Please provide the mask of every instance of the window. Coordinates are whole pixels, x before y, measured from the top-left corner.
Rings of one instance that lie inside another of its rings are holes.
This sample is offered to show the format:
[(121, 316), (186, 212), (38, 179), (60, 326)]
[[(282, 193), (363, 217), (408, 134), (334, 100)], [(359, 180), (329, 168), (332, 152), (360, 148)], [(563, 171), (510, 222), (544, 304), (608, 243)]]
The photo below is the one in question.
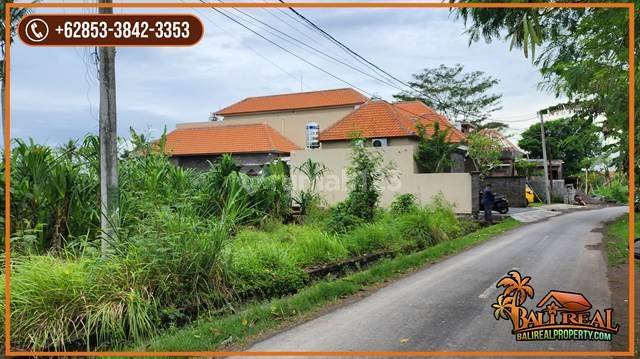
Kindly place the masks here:
[(318, 124), (314, 122), (311, 122), (306, 124), (306, 147), (309, 149), (318, 148), (320, 147), (319, 136), (320, 129), (319, 124)]

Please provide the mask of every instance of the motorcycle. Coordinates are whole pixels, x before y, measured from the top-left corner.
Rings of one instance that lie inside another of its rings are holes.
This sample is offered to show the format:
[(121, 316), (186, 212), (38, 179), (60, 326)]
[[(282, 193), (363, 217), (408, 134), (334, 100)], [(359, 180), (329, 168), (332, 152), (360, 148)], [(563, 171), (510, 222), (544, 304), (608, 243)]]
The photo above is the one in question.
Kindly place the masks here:
[[(509, 210), (509, 203), (505, 195), (496, 195), (494, 201), (493, 210), (498, 212), (501, 214), (506, 214)], [(484, 207), (482, 203), (482, 195), (480, 195), (480, 211), (484, 210)]]

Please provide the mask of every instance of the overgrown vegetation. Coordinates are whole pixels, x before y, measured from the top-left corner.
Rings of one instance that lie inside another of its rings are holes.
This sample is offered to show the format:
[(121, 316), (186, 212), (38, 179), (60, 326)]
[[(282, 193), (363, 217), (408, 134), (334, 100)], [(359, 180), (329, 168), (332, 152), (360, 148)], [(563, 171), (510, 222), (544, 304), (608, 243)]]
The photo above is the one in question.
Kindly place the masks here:
[(419, 138), (418, 148), (414, 155), (414, 159), (420, 171), (424, 173), (441, 173), (449, 170), (453, 161), (452, 156), (458, 148), (459, 144), (450, 142), (450, 129), (441, 129), (439, 123), (435, 122), (433, 125), (433, 133), (428, 135), (426, 126), (420, 124), (416, 125)]
[[(611, 265), (615, 265), (627, 262), (629, 259), (628, 237), (629, 231), (629, 219), (627, 215), (625, 215), (608, 224), (605, 228), (605, 236), (607, 249), (606, 250), (608, 262)], [(635, 228), (640, 228), (640, 216), (636, 216), (635, 223)]]
[(385, 163), (381, 154), (364, 146), (364, 141), (356, 135), (351, 144), (351, 165), (347, 168), (349, 192), (346, 200), (334, 207), (331, 212), (329, 226), (335, 233), (343, 233), (363, 223), (372, 221), (375, 216), (381, 189), (380, 188), (381, 182), (388, 180), (391, 176), (395, 165), (391, 163)]
[(300, 291), (294, 295), (265, 302), (251, 304), (236, 313), (221, 316), (205, 317), (184, 329), (161, 335), (149, 342), (139, 345), (147, 350), (162, 351), (224, 350), (226, 346), (241, 346), (249, 337), (297, 320), (302, 319), (326, 305), (363, 290), (375, 284), (392, 279), (417, 268), (480, 243), (519, 225), (517, 221), (510, 219), (493, 226), (485, 228), (452, 241), (447, 241), (413, 254), (401, 254), (394, 258), (383, 260), (367, 269), (336, 280), (326, 279)]
[(498, 167), (501, 163), (500, 159), (502, 154), (502, 147), (498, 141), (490, 137), (479, 132), (474, 132), (467, 137), (468, 151), (468, 155), (472, 160), (476, 168), (476, 170), (480, 172), (480, 177), (483, 178), (489, 175), (494, 168)]
[(603, 183), (598, 185), (594, 188), (593, 193), (598, 196), (602, 197), (606, 200), (611, 202), (622, 203), (627, 203), (629, 194), (628, 183), (628, 179), (621, 176), (616, 176)]
[[(124, 151), (120, 161), (121, 211), (111, 255), (102, 257), (99, 248), (98, 146), (95, 137), (88, 137), (80, 144), (71, 143), (54, 149), (29, 142), (16, 142), (12, 157), (12, 282), (12, 344), (15, 349), (39, 350), (114, 349), (135, 341), (144, 341), (163, 332), (184, 326), (197, 318), (232, 313), (246, 302), (276, 298), (299, 292), (312, 283), (308, 270), (323, 265), (333, 265), (368, 254), (395, 256), (445, 243), (476, 228), (455, 217), (450, 205), (440, 198), (423, 207), (410, 195), (400, 195), (389, 212), (376, 207), (380, 193), (379, 183), (392, 171), (375, 152), (355, 145), (350, 173), (351, 191), (346, 201), (332, 209), (327, 215), (318, 214), (311, 223), (306, 210), (301, 224), (293, 223), (290, 210), (292, 201), (287, 167), (278, 161), (269, 165), (258, 178), (241, 174), (231, 156), (223, 156), (206, 171), (192, 171), (173, 166), (163, 152), (164, 138), (150, 144), (138, 136), (131, 150)], [(323, 167), (309, 162), (304, 169), (318, 178)], [(317, 201), (311, 201), (307, 208), (317, 208)], [(309, 189), (310, 196), (316, 196), (313, 184)]]

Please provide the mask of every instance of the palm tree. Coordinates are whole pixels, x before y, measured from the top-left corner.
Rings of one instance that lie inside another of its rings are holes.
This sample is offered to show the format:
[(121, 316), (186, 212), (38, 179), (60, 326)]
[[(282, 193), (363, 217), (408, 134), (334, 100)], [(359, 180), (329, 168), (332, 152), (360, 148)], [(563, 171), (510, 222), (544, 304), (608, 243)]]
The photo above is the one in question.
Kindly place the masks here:
[(319, 178), (323, 176), (328, 170), (326, 166), (322, 163), (314, 161), (310, 158), (294, 169), (302, 173), (306, 176), (309, 181), (310, 191), (313, 192), (315, 191)]
[(527, 297), (534, 298), (534, 291), (532, 287), (528, 284), (532, 277), (526, 277), (522, 278), (521, 274), (517, 271), (514, 270), (509, 272), (509, 276), (503, 278), (497, 283), (497, 287), (505, 287), (504, 296), (508, 296), (511, 294), (514, 298), (514, 304), (518, 305), (522, 305), (526, 301)]
[(492, 308), (494, 308), (494, 315), (497, 321), (501, 318), (506, 319), (510, 319), (510, 313), (513, 306), (513, 297), (509, 296), (505, 297), (504, 295), (500, 295), (497, 299), (496, 303), (492, 304)]
[[(6, 46), (10, 46), (17, 32), (18, 24), (23, 17), (31, 13), (31, 9), (23, 7), (21, 8), (11, 8), (10, 15), (10, 28), (6, 30), (5, 25), (6, 21), (5, 16), (5, 7), (7, 3), (13, 3), (13, 0), (2, 0), (0, 7), (0, 11), (2, 15), (2, 21), (0, 25), (0, 46), (1, 50), (0, 69), (1, 93), (2, 115), (2, 132), (4, 135), (5, 119), (5, 115), (4, 111), (5, 107), (5, 65), (5, 50)], [(6, 31), (10, 31), (10, 43), (6, 45)], [(40, 2), (36, 0), (31, 3)]]

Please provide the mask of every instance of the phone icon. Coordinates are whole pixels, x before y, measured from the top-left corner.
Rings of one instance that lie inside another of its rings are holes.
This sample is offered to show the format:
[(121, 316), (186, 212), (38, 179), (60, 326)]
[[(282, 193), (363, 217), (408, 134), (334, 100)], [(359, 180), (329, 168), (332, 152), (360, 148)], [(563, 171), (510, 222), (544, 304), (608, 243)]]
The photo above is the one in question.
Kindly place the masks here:
[(34, 35), (36, 37), (39, 39), (41, 39), (45, 36), (42, 33), (37, 30), (38, 28), (38, 24), (36, 23), (31, 23), (30, 26), (31, 31)]
[(49, 29), (47, 24), (44, 20), (37, 18), (30, 20), (25, 27), (24, 31), (26, 38), (32, 42), (40, 42), (46, 39), (47, 35), (48, 37)]

